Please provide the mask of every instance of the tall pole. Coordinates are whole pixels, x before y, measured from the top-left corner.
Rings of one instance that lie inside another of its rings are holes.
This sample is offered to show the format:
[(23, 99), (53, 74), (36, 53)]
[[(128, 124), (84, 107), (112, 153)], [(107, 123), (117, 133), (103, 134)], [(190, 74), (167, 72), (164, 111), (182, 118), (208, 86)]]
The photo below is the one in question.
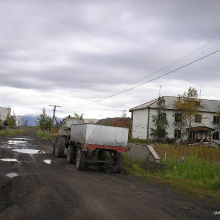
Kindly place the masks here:
[(53, 116), (51, 128), (51, 132), (52, 134), (52, 129), (55, 117), (56, 107), (60, 107), (62, 106), (52, 105), (48, 105), (54, 107), (53, 112)]

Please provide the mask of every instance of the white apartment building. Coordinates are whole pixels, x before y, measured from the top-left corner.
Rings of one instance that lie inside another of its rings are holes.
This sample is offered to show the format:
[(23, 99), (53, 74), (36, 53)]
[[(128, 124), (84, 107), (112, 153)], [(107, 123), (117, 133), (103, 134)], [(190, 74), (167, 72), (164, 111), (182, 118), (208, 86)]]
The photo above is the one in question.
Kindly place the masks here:
[[(219, 136), (220, 137), (219, 133), (219, 129), (217, 129), (217, 125), (220, 123), (220, 119), (217, 116), (218, 105), (220, 107), (220, 100), (214, 100), (200, 99), (199, 102), (201, 106), (201, 110), (199, 111), (199, 115), (194, 116), (194, 118), (190, 135), (191, 141), (195, 142), (204, 138), (215, 141), (220, 144)], [(151, 132), (150, 128), (155, 128), (154, 124), (151, 116), (157, 114), (157, 99), (155, 99), (146, 103), (130, 109), (130, 111), (132, 114), (132, 138), (146, 139), (150, 139), (152, 138), (150, 134)], [(178, 98), (171, 96), (164, 96), (166, 108), (165, 112), (169, 123), (169, 126), (167, 130), (169, 138), (183, 139), (187, 139), (187, 134), (185, 137), (181, 136), (182, 132), (175, 124), (179, 117), (177, 117), (179, 113), (174, 108), (174, 101)], [(187, 130), (187, 127), (183, 127), (183, 129)]]
[(0, 107), (0, 120), (3, 121), (6, 119), (7, 115), (11, 116), (11, 108), (7, 107), (9, 108), (6, 108)]

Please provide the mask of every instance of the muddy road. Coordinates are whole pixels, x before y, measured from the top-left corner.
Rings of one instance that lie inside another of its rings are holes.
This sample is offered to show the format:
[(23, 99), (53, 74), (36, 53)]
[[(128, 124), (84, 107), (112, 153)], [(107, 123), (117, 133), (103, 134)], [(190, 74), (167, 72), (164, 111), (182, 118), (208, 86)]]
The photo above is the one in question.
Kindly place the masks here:
[(214, 215), (212, 211), (219, 211), (220, 209), (210, 204), (189, 199), (174, 192), (166, 185), (144, 181), (138, 178), (123, 172), (119, 174), (112, 173), (110, 170), (105, 173), (101, 173), (93, 168), (89, 168), (84, 171), (78, 171), (74, 165), (68, 164), (66, 158), (55, 158), (52, 152), (51, 141), (43, 138), (37, 137), (35, 130), (30, 130), (25, 133), (15, 136), (0, 136), (0, 219), (52, 219), (56, 220), (83, 219), (140, 219), (209, 219), (220, 219), (220, 215)]

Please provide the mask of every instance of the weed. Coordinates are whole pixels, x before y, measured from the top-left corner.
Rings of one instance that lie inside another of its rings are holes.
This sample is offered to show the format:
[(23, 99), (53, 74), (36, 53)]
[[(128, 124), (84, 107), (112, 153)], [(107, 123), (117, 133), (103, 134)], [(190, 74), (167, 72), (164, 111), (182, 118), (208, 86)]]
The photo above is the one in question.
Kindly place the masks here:
[(50, 139), (56, 139), (57, 138), (57, 134), (53, 133), (47, 133), (39, 131), (39, 132), (36, 133), (41, 137), (47, 138)]
[(24, 132), (28, 129), (10, 129), (6, 130), (0, 130), (0, 135), (16, 135)]

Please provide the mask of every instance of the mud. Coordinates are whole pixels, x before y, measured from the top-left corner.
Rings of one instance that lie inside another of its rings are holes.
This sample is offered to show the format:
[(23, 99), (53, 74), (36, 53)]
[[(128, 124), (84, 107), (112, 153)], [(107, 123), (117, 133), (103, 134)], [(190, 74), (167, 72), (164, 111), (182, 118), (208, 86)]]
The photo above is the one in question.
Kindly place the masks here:
[[(168, 219), (219, 219), (220, 215), (215, 215), (216, 211), (220, 211), (220, 207), (216, 204), (212, 204), (204, 201), (194, 200), (183, 196), (173, 191), (166, 185), (146, 181), (123, 172), (120, 174), (115, 174), (110, 171), (104, 173), (90, 167), (83, 171), (78, 171), (74, 165), (68, 164), (66, 158), (56, 158), (52, 153), (51, 141), (43, 138), (37, 137), (35, 129), (33, 129), (25, 133), (14, 137), (0, 136), (0, 219), (17, 219), (21, 220), (26, 219), (51, 219), (55, 220), (66, 219), (108, 219)], [(19, 152), (18, 150), (35, 150), (39, 153), (30, 153)], [(7, 159), (13, 159), (18, 161), (7, 161)]]

